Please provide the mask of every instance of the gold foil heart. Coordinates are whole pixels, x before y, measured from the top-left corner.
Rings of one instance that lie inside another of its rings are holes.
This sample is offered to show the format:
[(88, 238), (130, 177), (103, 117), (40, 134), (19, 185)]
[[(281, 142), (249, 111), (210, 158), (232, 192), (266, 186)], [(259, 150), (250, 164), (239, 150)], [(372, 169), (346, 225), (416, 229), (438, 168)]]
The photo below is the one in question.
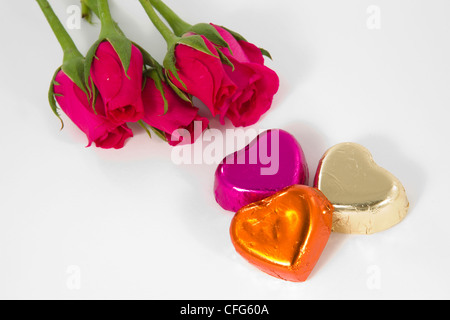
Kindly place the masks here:
[(314, 185), (323, 192), (335, 208), (332, 231), (344, 233), (363, 234), (371, 234), (388, 229), (401, 221), (408, 212), (409, 204), (405, 190), (400, 181), (388, 171), (378, 166), (374, 161), (370, 152), (361, 145), (354, 143), (343, 143), (333, 147), (326, 152), (320, 162), (317, 170)]

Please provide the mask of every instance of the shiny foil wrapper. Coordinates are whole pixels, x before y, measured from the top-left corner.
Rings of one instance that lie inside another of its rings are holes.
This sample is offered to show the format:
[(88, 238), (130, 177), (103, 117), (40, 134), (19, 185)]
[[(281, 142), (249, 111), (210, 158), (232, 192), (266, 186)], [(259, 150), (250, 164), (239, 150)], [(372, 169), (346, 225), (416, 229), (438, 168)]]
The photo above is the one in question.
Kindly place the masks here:
[(364, 147), (355, 143), (342, 143), (331, 148), (326, 152), (320, 162), (316, 173), (314, 186), (323, 192), (335, 208), (332, 231), (344, 233), (359, 234), (371, 234), (388, 229), (400, 222), (407, 215), (409, 204), (405, 189), (399, 180), (389, 172), (375, 163), (370, 152)]
[(230, 228), (230, 234), (232, 242), (237, 252), (249, 262), (268, 274), (287, 281), (300, 282), (306, 280), (316, 264), (330, 236), (332, 223), (333, 206), (319, 190), (303, 185), (293, 185), (265, 199), (241, 208), (234, 216)]
[(309, 171), (304, 154), (300, 145), (292, 135), (285, 131), (277, 129), (273, 129), (262, 133), (246, 147), (226, 157), (218, 167), (215, 173), (214, 189), (216, 201), (223, 209), (235, 212), (244, 206), (263, 199), (291, 185), (308, 183)]

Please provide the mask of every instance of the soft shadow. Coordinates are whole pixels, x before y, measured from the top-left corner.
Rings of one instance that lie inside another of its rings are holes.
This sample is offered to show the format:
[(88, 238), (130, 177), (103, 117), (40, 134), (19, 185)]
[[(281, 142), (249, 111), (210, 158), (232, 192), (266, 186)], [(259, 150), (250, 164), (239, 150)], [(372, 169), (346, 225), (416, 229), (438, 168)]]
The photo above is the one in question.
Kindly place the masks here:
[(414, 211), (414, 209), (423, 193), (426, 182), (426, 176), (425, 171), (418, 163), (414, 161), (413, 157), (406, 154), (407, 150), (403, 150), (401, 146), (394, 143), (389, 137), (370, 135), (356, 141), (354, 141), (366, 147), (371, 152), (375, 162), (380, 166), (386, 169), (399, 179), (405, 188), (410, 203), (410, 207), (408, 215)]
[(314, 277), (316, 273), (320, 273), (320, 269), (328, 264), (342, 247), (346, 241), (355, 236), (355, 235), (332, 232), (324, 249), (316, 265), (312, 271), (309, 277), (310, 279)]
[(196, 241), (207, 250), (208, 254), (227, 256), (230, 248), (229, 229), (230, 223), (234, 213), (224, 210), (217, 204), (214, 194), (214, 176), (217, 164), (186, 164), (175, 167), (179, 174), (189, 187), (185, 189), (185, 194), (183, 195), (184, 203), (183, 205), (187, 214), (183, 216), (183, 223), (193, 236)]
[(283, 129), (288, 132), (292, 134), (297, 140), (301, 146), (306, 158), (308, 164), (309, 172), (309, 185), (312, 186), (315, 174), (318, 164), (324, 153), (328, 148), (328, 139), (324, 136), (322, 132), (319, 132), (314, 124), (303, 121), (297, 121), (287, 125)]

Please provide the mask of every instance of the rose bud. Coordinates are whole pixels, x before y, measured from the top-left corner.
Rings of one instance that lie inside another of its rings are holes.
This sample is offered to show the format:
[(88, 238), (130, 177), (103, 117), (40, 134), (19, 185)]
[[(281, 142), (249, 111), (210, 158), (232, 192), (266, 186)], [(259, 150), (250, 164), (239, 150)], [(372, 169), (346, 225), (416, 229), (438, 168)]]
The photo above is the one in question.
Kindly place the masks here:
[[(195, 142), (207, 127), (209, 122), (208, 119), (198, 116), (198, 108), (194, 107), (188, 102), (181, 99), (165, 82), (160, 82), (161, 86), (158, 88), (154, 79), (148, 76), (142, 94), (144, 109), (144, 116), (143, 121), (150, 126), (159, 130), (164, 134), (169, 144), (173, 146), (180, 144), (190, 144)], [(167, 112), (165, 112), (165, 102), (167, 105)], [(186, 134), (184, 137), (183, 132)]]
[(101, 24), (101, 32), (98, 40), (91, 48), (86, 56), (86, 62), (84, 71), (85, 79), (85, 83), (91, 84), (90, 78), (95, 86), (88, 86), (91, 95), (95, 96), (98, 92), (102, 98), (105, 106), (105, 111), (106, 117), (115, 123), (120, 124), (127, 122), (136, 122), (143, 118), (143, 108), (141, 96), (144, 62), (143, 54), (138, 47), (131, 42), (123, 33), (112, 18), (107, 0), (97, 0), (95, 11), (100, 18)]
[[(220, 102), (219, 107), (215, 106), (213, 114), (220, 113), (222, 124), (225, 114), (235, 126), (247, 126), (255, 124), (265, 112), (270, 109), (274, 96), (279, 87), (279, 79), (275, 72), (265, 66), (263, 55), (270, 57), (270, 55), (266, 50), (259, 48), (245, 40), (240, 34), (216, 25), (203, 23), (192, 25), (184, 21), (160, 0), (149, 0), (152, 5), (159, 11), (172, 28), (176, 36), (189, 37), (200, 36), (206, 44), (212, 54), (219, 57), (222, 63), (221, 65), (228, 77), (227, 81), (231, 80), (236, 89), (228, 99)], [(191, 52), (179, 44), (175, 49), (175, 59), (179, 73), (183, 73), (182, 63), (185, 56), (189, 57), (186, 52)], [(195, 75), (201, 68), (201, 60), (195, 56), (187, 61), (192, 65), (197, 62), (197, 68), (186, 69)], [(201, 81), (197, 79), (197, 86), (204, 81), (204, 77)], [(209, 88), (198, 88), (202, 90), (208, 92)], [(186, 85), (185, 90), (190, 89), (191, 85)], [(200, 94), (190, 92), (193, 96)], [(154, 25), (157, 21), (153, 18)], [(202, 68), (210, 66), (206, 65)]]
[(177, 72), (180, 80), (170, 72), (170, 80), (181, 90), (191, 95), (196, 97), (206, 105), (211, 112), (213, 117), (219, 114), (222, 120), (226, 114), (232, 98), (237, 88), (235, 84), (226, 73), (218, 52), (214, 46), (209, 40), (202, 36), (202, 38), (208, 48), (214, 55), (208, 54), (204, 52), (187, 45), (179, 44), (175, 47), (175, 59)]
[(196, 97), (204, 103), (209, 109), (213, 116), (220, 114), (222, 120), (226, 113), (230, 102), (230, 100), (237, 88), (226, 73), (223, 67), (223, 62), (221, 53), (215, 48), (214, 44), (205, 37), (194, 33), (186, 33), (181, 36), (176, 35), (164, 24), (156, 13), (148, 0), (139, 0), (153, 23), (167, 42), (168, 49), (164, 61), (164, 67), (170, 81), (180, 91)]
[(118, 149), (123, 147), (127, 139), (133, 136), (132, 131), (124, 124), (114, 124), (105, 117), (105, 109), (102, 100), (89, 93), (86, 85), (85, 70), (85, 58), (80, 52), (51, 7), (47, 0), (37, 0), (38, 3), (61, 47), (64, 54), (63, 62), (62, 66), (57, 69), (52, 79), (48, 95), (50, 105), (54, 114), (63, 122), (59, 114), (57, 103), (64, 112), (75, 124), (81, 130), (85, 133), (88, 139), (88, 147), (93, 143), (98, 147), (107, 149), (114, 148)]
[(107, 149), (113, 148), (118, 149), (124, 147), (125, 141), (133, 135), (132, 131), (128, 128), (126, 124), (118, 125), (111, 122), (104, 115), (104, 107), (101, 97), (96, 98), (95, 109), (97, 113), (96, 115), (92, 106), (86, 95), (63, 71), (59, 71), (55, 78), (55, 84), (53, 87), (55, 97), (60, 107), (79, 129), (85, 133), (88, 139), (88, 147), (95, 143), (97, 147)]
[(143, 115), (143, 106), (141, 97), (143, 64), (143, 58), (139, 49), (132, 45), (130, 64), (126, 73), (123, 67), (120, 58), (110, 42), (104, 41), (98, 46), (90, 71), (91, 77), (103, 100), (105, 107), (106, 117), (116, 123), (135, 122), (141, 119)]

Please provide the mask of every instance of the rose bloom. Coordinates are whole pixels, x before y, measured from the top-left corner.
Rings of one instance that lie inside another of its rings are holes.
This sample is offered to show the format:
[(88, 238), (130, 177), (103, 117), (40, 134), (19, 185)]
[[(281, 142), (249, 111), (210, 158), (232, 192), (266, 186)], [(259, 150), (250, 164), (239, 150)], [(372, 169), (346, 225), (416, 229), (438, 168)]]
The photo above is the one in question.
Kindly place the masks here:
[[(174, 75), (170, 76), (171, 81), (181, 90), (196, 97), (205, 104), (214, 116), (218, 114), (223, 118), (227, 112), (231, 97), (233, 96), (237, 88), (225, 70), (223, 64), (213, 43), (209, 41), (206, 37), (202, 36), (205, 43), (209, 49), (215, 56), (210, 55), (183, 44), (178, 44), (175, 49), (175, 53), (177, 72), (182, 82), (181, 84)], [(189, 37), (189, 34), (184, 35)]]
[(238, 41), (226, 30), (218, 26), (213, 25), (219, 33), (228, 44), (232, 53), (226, 48), (221, 48), (222, 53), (227, 57), (234, 66), (234, 71), (229, 65), (224, 65), (225, 72), (238, 88), (230, 99), (226, 115), (236, 127), (252, 125), (259, 121), (260, 117), (270, 109), (274, 96), (279, 88), (279, 79), (276, 73), (264, 65), (264, 58), (260, 49), (253, 44), (245, 41)]

